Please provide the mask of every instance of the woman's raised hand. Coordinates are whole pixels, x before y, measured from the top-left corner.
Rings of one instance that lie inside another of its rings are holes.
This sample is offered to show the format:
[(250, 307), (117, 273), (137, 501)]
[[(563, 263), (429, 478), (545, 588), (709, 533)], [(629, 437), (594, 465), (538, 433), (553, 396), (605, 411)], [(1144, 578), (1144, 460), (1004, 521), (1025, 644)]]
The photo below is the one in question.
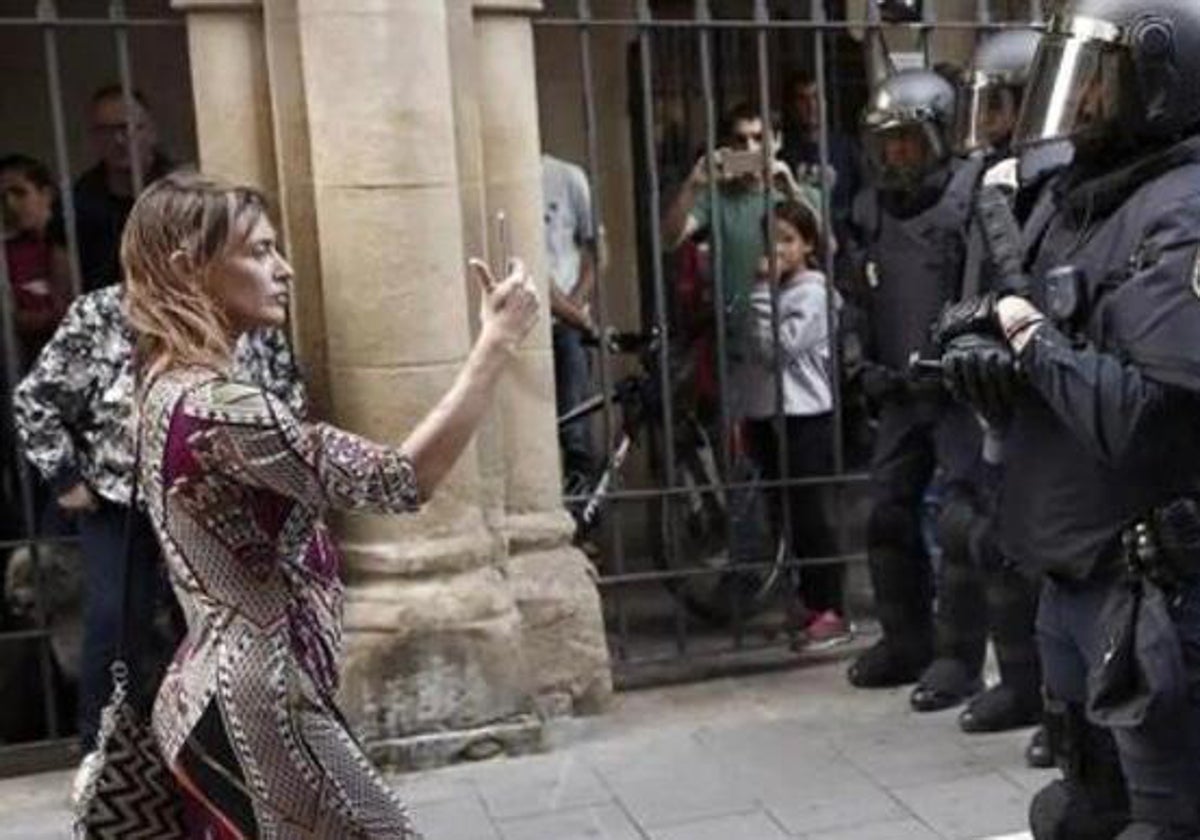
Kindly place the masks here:
[(515, 349), (537, 322), (540, 313), (541, 303), (534, 282), (520, 259), (511, 258), (507, 267), (508, 275), (501, 281), (497, 282), (489, 267), (482, 260), (472, 259), (469, 264), (481, 287), (481, 341), (485, 338), (496, 342), (510, 351)]

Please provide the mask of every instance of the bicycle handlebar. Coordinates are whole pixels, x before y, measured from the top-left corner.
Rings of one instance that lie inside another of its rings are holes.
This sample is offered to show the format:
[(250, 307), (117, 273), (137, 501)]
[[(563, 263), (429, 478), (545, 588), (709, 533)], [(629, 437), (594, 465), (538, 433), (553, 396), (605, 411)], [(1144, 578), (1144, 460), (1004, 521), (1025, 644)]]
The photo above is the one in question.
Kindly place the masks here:
[(655, 346), (659, 339), (659, 332), (656, 327), (647, 332), (620, 331), (610, 327), (598, 333), (583, 336), (582, 343), (586, 346), (596, 348), (601, 347), (601, 342), (611, 353), (629, 354), (638, 353)]

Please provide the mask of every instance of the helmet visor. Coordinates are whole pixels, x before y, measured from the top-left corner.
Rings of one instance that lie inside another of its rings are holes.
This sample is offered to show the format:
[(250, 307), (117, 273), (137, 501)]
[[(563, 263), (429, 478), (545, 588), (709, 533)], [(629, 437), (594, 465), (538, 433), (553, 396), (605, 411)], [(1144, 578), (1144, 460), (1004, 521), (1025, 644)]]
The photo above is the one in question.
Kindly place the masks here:
[(955, 134), (955, 150), (962, 154), (982, 149), (998, 149), (1008, 145), (1013, 135), (1020, 108), (1019, 89), (1010, 83), (981, 74), (977, 74), (966, 82), (960, 92)]
[(926, 121), (902, 121), (871, 127), (864, 134), (865, 152), (872, 167), (885, 187), (906, 188), (914, 185), (941, 163), (948, 154), (936, 128)]
[(1131, 62), (1127, 50), (1117, 43), (1053, 33), (1044, 36), (1036, 54), (1014, 139), (1016, 145), (1029, 145), (1059, 140), (1094, 141), (1115, 137), (1122, 129), (1123, 116), (1130, 111), (1132, 94)]

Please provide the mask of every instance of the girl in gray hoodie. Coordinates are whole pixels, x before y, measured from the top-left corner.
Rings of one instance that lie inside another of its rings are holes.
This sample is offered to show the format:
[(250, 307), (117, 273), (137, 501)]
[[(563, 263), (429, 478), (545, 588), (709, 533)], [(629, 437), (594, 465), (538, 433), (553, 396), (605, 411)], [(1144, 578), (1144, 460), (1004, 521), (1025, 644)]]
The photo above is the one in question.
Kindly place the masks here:
[[(833, 439), (829, 300), (832, 292), (835, 312), (841, 301), (815, 266), (819, 265), (820, 231), (815, 212), (806, 204), (788, 200), (775, 207), (775, 274), (766, 269), (750, 295), (748, 363), (739, 370), (748, 450), (765, 479), (793, 479), (830, 475), (833, 469)], [(825, 647), (849, 639), (850, 631), (843, 612), (843, 566), (822, 564), (802, 568), (800, 596), (805, 608), (805, 634), (808, 645)], [(770, 491), (774, 527), (782, 528), (781, 502), (789, 505), (792, 549), (797, 557), (826, 558), (836, 555), (836, 544), (825, 510), (821, 487), (797, 486)], [(781, 464), (776, 414), (784, 414), (783, 428), (787, 437), (786, 464)], [(773, 322), (773, 296), (778, 313), (778, 331)]]

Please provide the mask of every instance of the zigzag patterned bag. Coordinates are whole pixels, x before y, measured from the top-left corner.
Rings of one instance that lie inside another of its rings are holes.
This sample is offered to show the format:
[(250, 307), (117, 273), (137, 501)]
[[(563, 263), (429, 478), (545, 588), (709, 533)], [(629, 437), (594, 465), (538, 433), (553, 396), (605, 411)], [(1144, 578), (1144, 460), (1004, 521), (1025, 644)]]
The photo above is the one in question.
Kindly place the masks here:
[(126, 620), (135, 516), (138, 508), (138, 473), (141, 464), (140, 435), (135, 428), (134, 478), (130, 506), (125, 522), (121, 623), (116, 657), (112, 665), (114, 691), (101, 714), (97, 750), (99, 757), (88, 769), (76, 807), (74, 833), (77, 840), (185, 840), (182, 799), (173, 776), (159, 748), (148, 721), (136, 708), (129, 694), (129, 673), (125, 658)]
[(102, 713), (97, 749), (101, 757), (89, 774), (76, 808), (75, 833), (76, 840), (184, 840), (186, 834), (183, 822), (182, 802), (174, 778), (163, 757), (147, 721), (142, 718), (127, 695), (128, 677), (124, 662), (118, 659), (113, 666), (115, 688), (112, 697)]

